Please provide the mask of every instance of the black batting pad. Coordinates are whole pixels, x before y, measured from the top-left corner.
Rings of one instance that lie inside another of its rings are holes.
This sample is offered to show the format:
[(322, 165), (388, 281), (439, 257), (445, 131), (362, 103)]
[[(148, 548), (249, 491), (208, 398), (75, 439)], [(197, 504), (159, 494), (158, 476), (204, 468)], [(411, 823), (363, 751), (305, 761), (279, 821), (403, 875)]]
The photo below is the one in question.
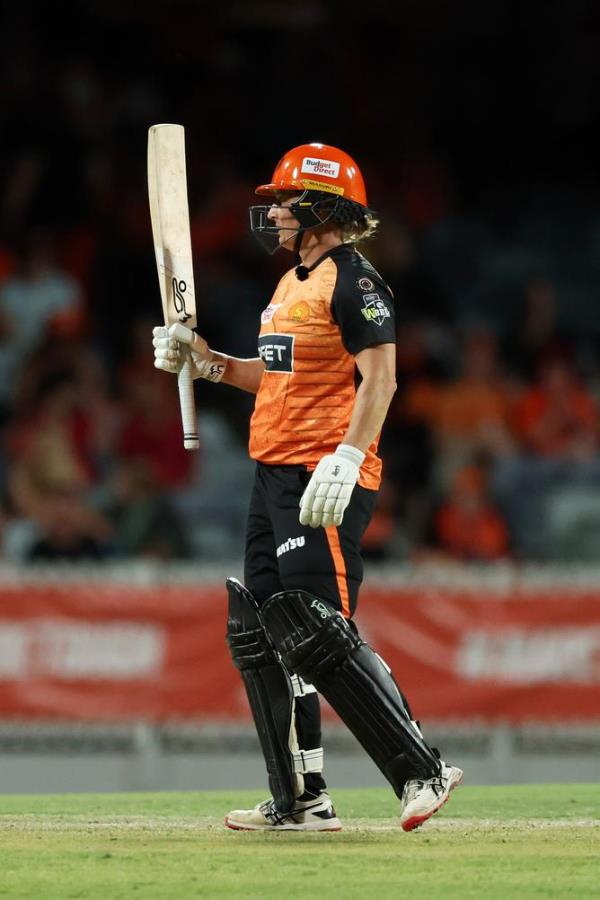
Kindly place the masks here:
[(234, 664), (240, 670), (265, 760), (270, 788), (279, 813), (287, 813), (293, 808), (298, 792), (298, 784), (294, 772), (291, 739), (294, 709), (294, 693), (290, 677), (281, 664), (264, 631), (252, 594), (235, 579), (226, 579), (229, 598), (229, 610), (227, 626), (227, 641)]
[(287, 668), (315, 686), (341, 718), (390, 782), (399, 798), (408, 779), (427, 778), (439, 774), (440, 764), (438, 758), (412, 724), (401, 693), (390, 671), (380, 658), (358, 635), (355, 629), (340, 614), (319, 598), (307, 592), (299, 590), (279, 592), (267, 600), (261, 611), (263, 623)]

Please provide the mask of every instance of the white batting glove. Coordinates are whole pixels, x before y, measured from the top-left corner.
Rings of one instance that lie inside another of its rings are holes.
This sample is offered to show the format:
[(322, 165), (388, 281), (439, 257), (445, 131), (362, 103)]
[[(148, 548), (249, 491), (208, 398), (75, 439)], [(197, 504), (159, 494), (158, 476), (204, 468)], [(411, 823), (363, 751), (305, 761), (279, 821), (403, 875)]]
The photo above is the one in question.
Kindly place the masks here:
[(193, 378), (204, 378), (213, 382), (221, 381), (227, 365), (226, 359), (215, 361), (206, 341), (190, 329), (180, 323), (175, 323), (169, 327), (165, 326), (158, 326), (153, 329), (154, 367), (175, 374), (179, 373), (183, 360), (180, 348), (180, 342), (190, 346), (193, 366)]
[(338, 526), (342, 523), (344, 513), (350, 501), (351, 495), (359, 476), (360, 467), (365, 457), (363, 452), (351, 445), (339, 444), (334, 454), (324, 456), (316, 467), (300, 501), (300, 523), (315, 528), (319, 527)]

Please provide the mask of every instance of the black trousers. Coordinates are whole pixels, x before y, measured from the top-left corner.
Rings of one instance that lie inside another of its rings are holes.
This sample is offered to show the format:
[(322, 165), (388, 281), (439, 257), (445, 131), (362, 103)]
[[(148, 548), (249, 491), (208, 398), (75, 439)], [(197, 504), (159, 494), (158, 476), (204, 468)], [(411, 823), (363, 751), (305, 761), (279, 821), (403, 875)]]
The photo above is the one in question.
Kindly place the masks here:
[[(300, 524), (299, 517), (299, 501), (311, 475), (304, 466), (270, 466), (258, 463), (249, 507), (245, 554), (245, 584), (260, 605), (272, 594), (289, 589), (304, 589), (325, 600), (341, 611), (346, 618), (351, 618), (356, 609), (359, 589), (363, 578), (363, 567), (360, 551), (360, 542), (372, 516), (377, 494), (359, 486), (355, 487), (341, 526), (315, 529)], [(321, 746), (321, 721), (318, 694), (312, 693), (296, 700), (296, 728), (300, 746), (306, 750)], [(304, 776), (306, 789), (316, 794), (326, 786), (321, 774), (315, 773)]]
[(299, 501), (311, 475), (303, 466), (269, 466), (258, 463), (249, 509), (245, 553), (245, 584), (260, 604), (277, 591), (292, 589), (304, 589), (329, 602), (348, 618), (354, 614), (363, 573), (360, 542), (372, 516), (377, 493), (356, 485), (341, 525), (315, 529), (300, 524), (299, 517)]

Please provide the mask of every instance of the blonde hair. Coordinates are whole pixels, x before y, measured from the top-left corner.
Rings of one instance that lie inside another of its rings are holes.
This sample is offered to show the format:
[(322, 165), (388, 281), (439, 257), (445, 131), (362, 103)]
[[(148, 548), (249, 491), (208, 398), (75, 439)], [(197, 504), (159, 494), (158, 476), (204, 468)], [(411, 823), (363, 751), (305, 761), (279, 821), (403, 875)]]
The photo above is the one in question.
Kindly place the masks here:
[[(374, 236), (380, 221), (373, 211), (353, 201), (338, 197), (336, 202), (329, 197), (324, 197), (325, 201), (329, 201), (328, 205), (316, 211), (318, 217), (322, 218), (325, 226), (333, 227), (341, 233), (343, 243), (354, 244), (368, 239)], [(331, 204), (335, 204), (332, 209)]]
[(344, 243), (358, 243), (371, 238), (375, 235), (379, 224), (379, 219), (371, 213), (367, 213), (362, 223), (354, 222), (345, 223), (341, 226)]

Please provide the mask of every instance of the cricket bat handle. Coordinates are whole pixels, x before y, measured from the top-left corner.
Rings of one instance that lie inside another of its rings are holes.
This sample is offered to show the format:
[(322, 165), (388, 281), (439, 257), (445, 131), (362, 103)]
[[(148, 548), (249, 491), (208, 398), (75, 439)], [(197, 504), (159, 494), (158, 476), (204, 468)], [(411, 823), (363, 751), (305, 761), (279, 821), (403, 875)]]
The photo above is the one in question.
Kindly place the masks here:
[(185, 449), (191, 450), (198, 449), (200, 445), (198, 433), (193, 382), (193, 369), (190, 349), (184, 345), (180, 343), (180, 352), (183, 356), (183, 362), (178, 377), (178, 383)]

